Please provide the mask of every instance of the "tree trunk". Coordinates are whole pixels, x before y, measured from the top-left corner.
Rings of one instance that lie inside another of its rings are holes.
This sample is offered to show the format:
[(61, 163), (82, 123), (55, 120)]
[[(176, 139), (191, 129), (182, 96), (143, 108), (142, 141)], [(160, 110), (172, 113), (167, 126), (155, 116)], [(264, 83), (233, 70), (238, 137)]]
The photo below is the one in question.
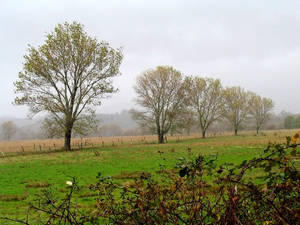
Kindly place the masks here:
[(164, 135), (161, 131), (159, 134), (158, 132), (158, 142), (161, 143), (159, 144), (164, 143)]
[(71, 151), (71, 138), (72, 130), (72, 126), (68, 126), (70, 127), (66, 127), (65, 136), (65, 138), (64, 149), (69, 151), (70, 149)]
[(238, 129), (236, 127), (234, 130), (235, 135), (239, 134), (238, 133)]
[(256, 133), (258, 136), (259, 131), (259, 127), (257, 127), (256, 129)]
[(190, 128), (187, 128), (187, 135), (190, 136)]
[(202, 138), (206, 138), (206, 130), (202, 130)]

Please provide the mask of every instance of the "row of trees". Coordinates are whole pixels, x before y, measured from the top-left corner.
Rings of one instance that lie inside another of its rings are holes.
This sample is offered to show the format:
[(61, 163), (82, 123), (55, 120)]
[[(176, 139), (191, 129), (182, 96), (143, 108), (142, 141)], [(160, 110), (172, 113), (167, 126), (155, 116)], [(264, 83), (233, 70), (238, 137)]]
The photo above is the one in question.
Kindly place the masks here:
[[(101, 105), (102, 99), (117, 91), (112, 84), (112, 78), (120, 74), (119, 68), (123, 57), (121, 49), (112, 49), (107, 42), (100, 42), (95, 38), (88, 36), (81, 24), (74, 22), (59, 24), (46, 38), (45, 43), (37, 48), (30, 46), (28, 54), (24, 56), (25, 61), (23, 69), (19, 74), (19, 79), (14, 83), (15, 91), (18, 95), (15, 99), (15, 104), (29, 106), (32, 115), (46, 111), (50, 115), (44, 123), (54, 135), (65, 135), (65, 149), (69, 151), (72, 133), (85, 132), (91, 124), (95, 124), (95, 115), (93, 106)], [(164, 143), (165, 135), (171, 130), (175, 130), (179, 127), (187, 127), (194, 122), (195, 117), (204, 137), (208, 128), (217, 120), (224, 117), (232, 124), (236, 134), (249, 114), (256, 119), (257, 132), (266, 120), (269, 112), (273, 106), (272, 100), (260, 97), (239, 87), (223, 88), (220, 81), (209, 78), (203, 78), (191, 76), (183, 79), (183, 75), (172, 67), (160, 66), (143, 73), (138, 79), (135, 88), (137, 95), (137, 103), (145, 110), (141, 111), (132, 110), (132, 114), (142, 127), (146, 127), (157, 134), (159, 143)]]
[(257, 134), (267, 120), (274, 105), (273, 101), (268, 98), (264, 98), (250, 91), (246, 91), (240, 87), (231, 87), (223, 88), (220, 79), (205, 78), (194, 76), (183, 77), (182, 73), (175, 69), (169, 66), (159, 66), (155, 69), (151, 69), (146, 71), (139, 76), (135, 88), (137, 95), (137, 102), (144, 110), (131, 110), (133, 117), (142, 127), (146, 127), (157, 134), (159, 143), (163, 143), (168, 132), (173, 129), (191, 126), (192, 124), (197, 123), (202, 132), (202, 137), (205, 138), (208, 128), (215, 122), (223, 118), (227, 120), (232, 126), (236, 135), (244, 122), (250, 117), (254, 118), (256, 125)]

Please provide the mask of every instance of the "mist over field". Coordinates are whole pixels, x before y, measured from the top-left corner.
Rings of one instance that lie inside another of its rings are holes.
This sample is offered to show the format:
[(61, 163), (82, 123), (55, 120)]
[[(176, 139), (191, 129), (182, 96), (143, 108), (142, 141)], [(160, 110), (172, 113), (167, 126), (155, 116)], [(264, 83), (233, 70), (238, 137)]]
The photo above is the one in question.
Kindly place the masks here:
[[(97, 131), (92, 133), (86, 136), (95, 137), (122, 136), (143, 135), (148, 134), (152, 134), (144, 130), (140, 130), (135, 120), (133, 120), (131, 114), (125, 110), (119, 113), (105, 114), (98, 114), (96, 115), (98, 122), (98, 127)], [(9, 140), (28, 140), (37, 139), (54, 138), (52, 137), (47, 137), (45, 130), (41, 127), (44, 119), (44, 117), (35, 117), (31, 119), (26, 118), (22, 119), (13, 117), (0, 117), (0, 125), (8, 121), (12, 121), (16, 126), (16, 131)], [(270, 119), (265, 126), (265, 130), (266, 129), (274, 130), (287, 128), (284, 123), (285, 118), (291, 114), (281, 113), (283, 114), (273, 114)], [(208, 131), (211, 133), (222, 132), (231, 130), (230, 126), (226, 123), (222, 122), (218, 122)], [(247, 130), (253, 130), (255, 126), (253, 121), (250, 121), (249, 126), (244, 128)], [(2, 129), (0, 129), (0, 141), (6, 141)], [(198, 126), (194, 126), (192, 130), (194, 132), (199, 132)]]
[[(98, 121), (98, 130), (87, 136), (98, 137), (114, 136), (131, 135), (139, 134), (136, 122), (132, 118), (128, 111), (123, 111), (119, 113), (107, 114), (97, 114), (96, 117)], [(38, 117), (30, 119), (26, 118), (22, 119), (13, 117), (0, 117), (0, 125), (8, 121), (12, 121), (16, 126), (16, 132), (11, 136), (10, 140), (23, 140), (53, 138), (48, 136), (44, 131), (42, 127), (41, 128), (44, 118), (45, 117)], [(1, 128), (0, 133), (0, 140), (5, 140), (3, 135), (3, 131)]]

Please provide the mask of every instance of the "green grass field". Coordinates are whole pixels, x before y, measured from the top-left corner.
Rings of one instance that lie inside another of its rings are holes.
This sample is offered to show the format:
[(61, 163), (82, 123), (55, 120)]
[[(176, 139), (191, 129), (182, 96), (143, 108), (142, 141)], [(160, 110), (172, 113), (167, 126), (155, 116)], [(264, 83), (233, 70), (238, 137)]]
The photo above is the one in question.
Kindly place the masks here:
[[(58, 193), (64, 193), (67, 189), (66, 181), (70, 180), (70, 176), (76, 177), (81, 188), (78, 194), (75, 195), (77, 201), (84, 207), (91, 207), (94, 202), (88, 187), (96, 181), (96, 177), (99, 172), (106, 176), (115, 176), (120, 183), (130, 181), (130, 173), (132, 177), (140, 171), (149, 172), (155, 176), (159, 176), (155, 172), (160, 169), (160, 165), (164, 165), (168, 168), (173, 168), (179, 157), (188, 155), (187, 149), (190, 148), (193, 155), (196, 156), (200, 154), (205, 155), (218, 154), (218, 163), (231, 162), (236, 164), (260, 154), (270, 140), (270, 136), (263, 136), (245, 135), (236, 137), (232, 136), (187, 140), (178, 142), (174, 141), (162, 145), (154, 144), (143, 144), (125, 145), (114, 147), (104, 147), (92, 149), (84, 149), (79, 151), (29, 155), (0, 158), (0, 216), (23, 217), (26, 213), (26, 209), (29, 201), (33, 199), (35, 193), (39, 193), (43, 188), (51, 188)], [(283, 139), (284, 134), (279, 140)]]

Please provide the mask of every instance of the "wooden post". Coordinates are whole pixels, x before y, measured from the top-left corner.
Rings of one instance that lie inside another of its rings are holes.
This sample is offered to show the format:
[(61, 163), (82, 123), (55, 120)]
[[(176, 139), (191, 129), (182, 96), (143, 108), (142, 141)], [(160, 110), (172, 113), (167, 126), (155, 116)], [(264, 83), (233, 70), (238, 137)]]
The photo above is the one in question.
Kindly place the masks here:
[(24, 148), (25, 147), (21, 146), (21, 151), (24, 155), (25, 151)]

